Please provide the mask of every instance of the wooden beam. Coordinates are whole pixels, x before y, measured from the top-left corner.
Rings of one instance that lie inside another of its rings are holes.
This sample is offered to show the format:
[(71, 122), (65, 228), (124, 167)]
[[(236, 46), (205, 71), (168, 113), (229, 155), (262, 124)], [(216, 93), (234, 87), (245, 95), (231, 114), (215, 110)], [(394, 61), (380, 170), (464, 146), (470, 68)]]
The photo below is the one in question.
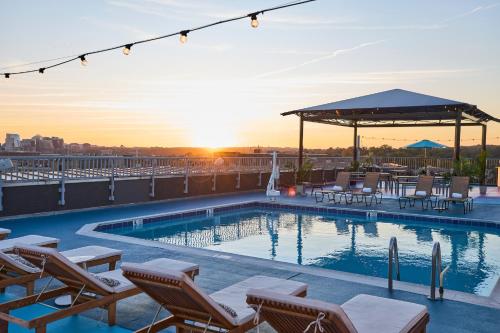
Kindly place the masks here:
[(303, 142), (304, 122), (304, 118), (301, 114), (300, 118), (300, 122), (299, 139), (299, 168), (301, 168), (303, 164)]
[(353, 149), (353, 160), (355, 163), (358, 159), (357, 152), (357, 125), (355, 122), (354, 127), (354, 132)]
[(482, 150), (485, 151), (486, 151), (487, 143), (487, 138), (486, 140), (487, 134), (487, 127), (486, 125), (482, 125), (482, 139), (481, 144), (482, 142)]
[(458, 111), (456, 115), (455, 126), (455, 133), (454, 152), (453, 157), (455, 161), (459, 161), (460, 159), (460, 154), (461, 134), (461, 128), (462, 112)]

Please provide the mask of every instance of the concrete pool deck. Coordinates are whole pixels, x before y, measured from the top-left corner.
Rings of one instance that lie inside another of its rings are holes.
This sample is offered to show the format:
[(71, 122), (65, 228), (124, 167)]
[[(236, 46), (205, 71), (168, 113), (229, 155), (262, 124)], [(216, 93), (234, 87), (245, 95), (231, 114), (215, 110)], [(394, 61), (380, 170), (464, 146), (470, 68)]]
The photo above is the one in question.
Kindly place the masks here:
[[(432, 320), (428, 326), (429, 332), (498, 332), (500, 325), (500, 310), (490, 307), (479, 306), (457, 301), (447, 300), (440, 302), (432, 302), (419, 293), (397, 290), (390, 292), (385, 287), (355, 282), (320, 274), (315, 269), (289, 264), (284, 265), (268, 261), (269, 265), (262, 265), (258, 259), (253, 263), (230, 260), (224, 257), (201, 255), (186, 251), (139, 245), (88, 237), (75, 234), (79, 229), (86, 224), (126, 218), (172, 212), (182, 210), (248, 201), (265, 199), (262, 193), (241, 194), (171, 201), (161, 203), (134, 205), (52, 215), (5, 220), (0, 221), (0, 227), (11, 228), (13, 237), (29, 234), (37, 234), (61, 238), (60, 250), (93, 244), (112, 247), (124, 250), (123, 261), (139, 262), (161, 257), (166, 257), (198, 263), (202, 272), (195, 282), (208, 292), (216, 291), (253, 275), (266, 275), (302, 281), (309, 284), (309, 298), (315, 298), (334, 303), (342, 303), (360, 293), (389, 297), (423, 304), (428, 307)], [(128, 329), (136, 329), (150, 323), (157, 305), (143, 294), (118, 303), (118, 325)], [(486, 205), (478, 204), (468, 218), (486, 219), (500, 222), (500, 205)], [(397, 200), (384, 200), (384, 204), (367, 208), (400, 212)], [(282, 202), (314, 204), (314, 199), (307, 197), (289, 198), (285, 197), (278, 199)], [(424, 214), (451, 215), (463, 218), (462, 210), (458, 208), (442, 214), (431, 211)], [(99, 319), (103, 311), (88, 311), (87, 316)], [(22, 294), (21, 288), (9, 288), (8, 292)], [(413, 207), (404, 211), (418, 214), (423, 212)], [(364, 205), (355, 205), (354, 208), (367, 209)], [(290, 269), (293, 265), (302, 269)], [(39, 283), (38, 288), (43, 284)]]

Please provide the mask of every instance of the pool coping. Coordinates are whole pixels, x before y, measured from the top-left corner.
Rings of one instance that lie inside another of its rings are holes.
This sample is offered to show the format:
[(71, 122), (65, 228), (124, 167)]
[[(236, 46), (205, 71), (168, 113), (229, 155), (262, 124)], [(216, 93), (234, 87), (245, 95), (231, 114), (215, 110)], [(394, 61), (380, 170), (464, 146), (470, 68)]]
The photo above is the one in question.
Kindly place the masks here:
[[(420, 221), (424, 217), (423, 221), (450, 224), (455, 224), (500, 229), (500, 223), (493, 221), (452, 217), (445, 217), (408, 213), (397, 213), (378, 210), (365, 210), (352, 208), (328, 207), (306, 204), (296, 204), (273, 202), (258, 200), (249, 200), (240, 202), (220, 205), (209, 205), (192, 209), (186, 209), (174, 211), (167, 213), (140, 216), (133, 218), (127, 218), (87, 224), (80, 228), (76, 233), (80, 235), (144, 246), (161, 248), (182, 254), (216, 258), (224, 260), (241, 262), (294, 272), (319, 276), (378, 287), (387, 288), (387, 279), (383, 278), (316, 267), (283, 262), (208, 249), (169, 244), (127, 236), (113, 234), (102, 231), (111, 229), (114, 224), (117, 228), (125, 226), (141, 225), (154, 222), (185, 217), (202, 216), (208, 216), (212, 214), (253, 207), (292, 209), (307, 212), (313, 212), (357, 216), (368, 218), (368, 214), (376, 213), (375, 217), (392, 218), (415, 221), (417, 216)], [(445, 289), (445, 300), (449, 300), (493, 308), (500, 309), (500, 278), (489, 296), (481, 296), (470, 293)], [(394, 289), (429, 296), (429, 286), (394, 280)]]

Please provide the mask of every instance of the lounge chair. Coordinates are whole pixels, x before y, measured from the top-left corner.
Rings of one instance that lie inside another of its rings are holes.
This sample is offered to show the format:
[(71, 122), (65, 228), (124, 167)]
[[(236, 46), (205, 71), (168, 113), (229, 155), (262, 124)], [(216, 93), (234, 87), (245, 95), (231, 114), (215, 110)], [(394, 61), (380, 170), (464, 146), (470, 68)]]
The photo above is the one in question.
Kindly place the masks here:
[(339, 201), (340, 203), (343, 197), (347, 200), (347, 194), (350, 193), (350, 186), (351, 172), (338, 172), (335, 183), (331, 190), (323, 190), (314, 192), (315, 199), (317, 203), (324, 201), (325, 195), (329, 201), (337, 202), (336, 197), (338, 195), (340, 196)]
[(464, 214), (465, 214), (473, 209), (473, 198), (469, 197), (470, 178), (461, 176), (454, 176), (451, 180), (449, 191), (449, 197), (439, 200), (438, 205), (436, 208), (440, 212), (449, 209), (449, 203), (462, 204), (464, 209)]
[[(430, 176), (420, 175), (418, 178), (414, 194), (410, 195), (404, 196), (399, 197), (399, 203), (400, 209), (406, 208), (407, 203), (410, 207), (414, 207), (417, 201), (421, 201), (422, 206), (422, 210), (427, 209), (430, 202), (432, 209), (434, 206), (431, 199), (434, 197), (437, 199), (437, 197), (432, 195), (432, 191), (434, 180), (434, 176)], [(424, 203), (428, 204), (424, 207)]]
[[(356, 202), (359, 203), (364, 201), (367, 206), (371, 206), (375, 198), (375, 204), (380, 204), (382, 201), (382, 193), (379, 189), (378, 185), (379, 185), (380, 176), (380, 172), (367, 172), (364, 179), (363, 188), (358, 190), (351, 193), (351, 199), (349, 203), (353, 203), (353, 198), (356, 198)], [(368, 198), (371, 200), (368, 203)]]
[(260, 308), (259, 316), (266, 321), (279, 333), (311, 333), (315, 332), (334, 333), (425, 333), (429, 317), (426, 307), (422, 305), (408, 302), (361, 294), (356, 296), (340, 306), (338, 305), (315, 300), (306, 299), (259, 290), (250, 290), (247, 296), (247, 303), (252, 306)]
[[(7, 333), (9, 324), (15, 324), (30, 329), (34, 328), (36, 333), (45, 333), (47, 324), (97, 307), (106, 308), (108, 312), (108, 325), (114, 325), (116, 321), (116, 303), (120, 300), (139, 294), (141, 290), (124, 278), (121, 269), (94, 274), (88, 272), (78, 265), (72, 262), (54, 249), (31, 246), (16, 246), (19, 255), (38, 267), (44, 272), (51, 276), (51, 278), (40, 294), (34, 295), (0, 304), (0, 332)], [(44, 301), (68, 294), (73, 296), (73, 302), (69, 307), (32, 319), (18, 318), (8, 313), (13, 310), (23, 308)], [(192, 277), (198, 274), (199, 270), (197, 265), (185, 262), (161, 258), (144, 263), (144, 265), (154, 267), (170, 267), (180, 270)], [(48, 291), (48, 286), (54, 277), (64, 285)]]
[[(21, 285), (25, 287), (27, 295), (32, 295), (34, 292), (35, 281), (45, 276), (38, 267), (16, 254), (12, 253), (5, 253), (0, 251), (0, 292), (4, 292), (6, 287), (14, 285)], [(109, 270), (115, 270), (117, 261), (121, 260), (122, 251), (99, 246), (87, 246), (61, 252), (60, 253), (68, 259), (73, 262), (84, 268), (94, 267), (99, 265), (108, 264)]]
[(14, 248), (15, 245), (20, 244), (34, 245), (39, 246), (52, 248), (56, 248), (59, 242), (59, 240), (55, 238), (42, 236), (38, 235), (27, 235), (24, 236), (13, 238), (2, 240), (0, 242), (0, 251), (7, 252), (11, 252)]
[(11, 231), (11, 230), (3, 228), (0, 228), (0, 240), (4, 240), (5, 239), (10, 235)]
[(298, 282), (262, 276), (254, 276), (217, 292), (207, 295), (199, 288), (183, 273), (169, 269), (151, 268), (136, 264), (123, 264), (122, 267), (124, 276), (140, 288), (147, 294), (160, 304), (158, 314), (163, 306), (172, 314), (167, 318), (157, 321), (155, 316), (150, 326), (140, 329), (135, 333), (157, 332), (171, 326), (176, 327), (178, 332), (220, 332), (221, 329), (229, 333), (244, 332), (258, 325), (259, 321), (254, 321), (255, 311), (246, 304), (246, 292), (252, 288), (258, 288), (279, 293), (305, 297), (308, 285)]

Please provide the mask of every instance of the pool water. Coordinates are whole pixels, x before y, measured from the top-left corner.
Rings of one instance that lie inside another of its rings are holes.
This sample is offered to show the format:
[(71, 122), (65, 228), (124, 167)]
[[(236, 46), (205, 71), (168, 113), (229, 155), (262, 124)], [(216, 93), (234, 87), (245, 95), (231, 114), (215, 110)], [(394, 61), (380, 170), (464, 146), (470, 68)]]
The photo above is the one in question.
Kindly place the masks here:
[(402, 220), (372, 221), (351, 217), (282, 210), (255, 208), (228, 212), (210, 217), (201, 216), (161, 221), (141, 226), (110, 229), (106, 232), (177, 245), (215, 250), (230, 253), (318, 267), (379, 277), (387, 277), (389, 240), (393, 236), (397, 237), (402, 281), (429, 285), (431, 273), (431, 254), (434, 241), (439, 241), (441, 246), (443, 267), (450, 266), (445, 278), (445, 288), (488, 296), (495, 286), (500, 275), (500, 233), (494, 229)]

